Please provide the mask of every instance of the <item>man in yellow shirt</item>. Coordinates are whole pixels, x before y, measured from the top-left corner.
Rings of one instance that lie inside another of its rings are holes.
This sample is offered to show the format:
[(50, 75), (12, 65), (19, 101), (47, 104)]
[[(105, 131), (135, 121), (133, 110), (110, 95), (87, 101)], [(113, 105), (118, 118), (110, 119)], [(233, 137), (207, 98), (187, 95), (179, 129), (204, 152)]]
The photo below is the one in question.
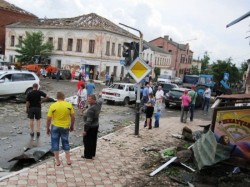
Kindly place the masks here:
[(59, 153), (59, 143), (61, 138), (62, 147), (65, 152), (65, 155), (67, 162), (68, 165), (71, 165), (70, 155), (69, 151), (70, 149), (68, 137), (69, 137), (69, 132), (73, 131), (74, 129), (74, 124), (75, 120), (74, 109), (71, 103), (64, 101), (65, 97), (65, 96), (62, 92), (58, 92), (57, 95), (57, 102), (53, 103), (49, 108), (47, 116), (47, 134), (52, 136), (51, 137), (51, 149), (53, 152), (55, 157), (55, 161), (57, 166), (60, 166)]

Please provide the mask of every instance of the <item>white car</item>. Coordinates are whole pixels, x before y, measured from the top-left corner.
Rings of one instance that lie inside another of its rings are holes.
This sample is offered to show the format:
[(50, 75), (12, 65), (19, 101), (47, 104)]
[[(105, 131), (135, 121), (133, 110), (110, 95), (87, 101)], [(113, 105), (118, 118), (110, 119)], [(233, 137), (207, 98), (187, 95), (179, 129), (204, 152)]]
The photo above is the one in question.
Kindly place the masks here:
[(171, 83), (171, 76), (169, 75), (159, 75), (157, 79), (157, 82), (160, 83)]
[(110, 86), (110, 87), (102, 89), (101, 96), (102, 97), (104, 101), (122, 102), (124, 105), (128, 105), (130, 102), (135, 101), (136, 101), (136, 93), (135, 84), (129, 83), (115, 83)]
[(26, 71), (13, 70), (9, 70), (7, 71), (0, 71), (0, 96), (15, 96), (21, 94), (25, 94), (27, 95), (31, 90), (32, 92), (32, 87), (34, 83), (37, 83), (40, 89), (40, 80), (36, 74), (32, 72)]

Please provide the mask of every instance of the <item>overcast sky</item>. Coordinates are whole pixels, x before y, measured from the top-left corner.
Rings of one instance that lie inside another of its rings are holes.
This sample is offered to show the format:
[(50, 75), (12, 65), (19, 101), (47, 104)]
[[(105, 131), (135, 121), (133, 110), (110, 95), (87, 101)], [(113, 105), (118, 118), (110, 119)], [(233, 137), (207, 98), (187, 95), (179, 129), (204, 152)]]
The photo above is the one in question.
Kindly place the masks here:
[[(94, 13), (106, 18), (116, 24), (122, 23), (138, 29), (142, 32), (146, 41), (149, 41), (162, 36), (167, 35), (175, 41), (179, 43), (189, 43), (191, 49), (194, 53), (194, 58), (203, 57), (205, 51), (207, 51), (212, 61), (220, 60), (224, 60), (231, 57), (234, 63), (238, 66), (244, 61), (250, 58), (250, 38), (246, 39), (250, 34), (250, 17), (226, 29), (227, 24), (250, 11), (250, 0), (6, 0), (6, 1), (34, 14), (40, 18), (57, 18), (74, 17), (85, 14)], [(125, 29), (138, 35), (138, 33), (123, 27)]]

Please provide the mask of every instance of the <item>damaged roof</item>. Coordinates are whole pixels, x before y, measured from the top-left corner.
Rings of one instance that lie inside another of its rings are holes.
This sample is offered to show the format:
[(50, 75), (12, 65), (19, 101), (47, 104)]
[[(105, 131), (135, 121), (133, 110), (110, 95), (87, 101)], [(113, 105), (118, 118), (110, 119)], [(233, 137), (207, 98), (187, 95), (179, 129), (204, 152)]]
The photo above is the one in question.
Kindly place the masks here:
[(39, 19), (31, 21), (24, 21), (15, 23), (7, 26), (9, 28), (28, 28), (26, 27), (41, 29), (45, 29), (43, 28), (50, 29), (68, 29), (89, 30), (96, 30), (107, 31), (115, 33), (129, 37), (138, 39), (138, 37), (127, 31), (123, 29), (107, 19), (100, 16), (94, 13), (90, 13), (90, 14), (83, 15), (71, 18), (67, 18), (47, 19), (48, 18), (43, 19)]
[(19, 13), (22, 14), (24, 14), (32, 16), (37, 17), (37, 16), (20, 8), (3, 0), (0, 0), (0, 9), (5, 10), (6, 10)]

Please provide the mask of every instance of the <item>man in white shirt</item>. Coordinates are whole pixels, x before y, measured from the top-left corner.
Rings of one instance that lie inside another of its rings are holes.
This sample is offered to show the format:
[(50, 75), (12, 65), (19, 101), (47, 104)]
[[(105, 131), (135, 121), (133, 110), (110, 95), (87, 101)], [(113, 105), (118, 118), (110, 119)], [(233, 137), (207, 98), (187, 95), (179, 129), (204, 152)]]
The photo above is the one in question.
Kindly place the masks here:
[(207, 112), (208, 112), (209, 104), (210, 104), (211, 92), (211, 88), (210, 90), (209, 86), (205, 86), (206, 88), (206, 89), (203, 95), (203, 104), (202, 109)]
[(162, 86), (158, 86), (158, 90), (156, 92), (155, 97), (156, 101), (155, 106), (155, 110), (156, 112), (159, 108), (161, 111), (162, 102), (164, 97), (164, 93), (162, 89)]

